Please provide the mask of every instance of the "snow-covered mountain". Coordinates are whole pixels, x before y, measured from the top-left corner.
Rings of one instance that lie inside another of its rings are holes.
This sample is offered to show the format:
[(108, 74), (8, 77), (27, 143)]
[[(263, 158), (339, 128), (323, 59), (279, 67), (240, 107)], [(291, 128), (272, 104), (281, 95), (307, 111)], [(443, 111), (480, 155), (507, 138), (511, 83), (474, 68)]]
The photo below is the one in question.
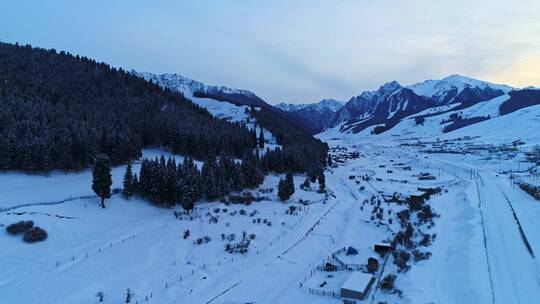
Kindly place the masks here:
[(337, 112), (338, 110), (342, 108), (345, 102), (332, 99), (324, 99), (316, 103), (301, 104), (287, 103), (280, 103), (274, 106), (284, 111), (292, 112), (297, 111), (308, 108), (317, 110), (322, 111), (329, 110), (333, 112)]
[(352, 98), (341, 110), (336, 113), (331, 122), (331, 126), (339, 125), (344, 123), (342, 130), (346, 131), (351, 130), (354, 132), (360, 131), (370, 126), (389, 123), (393, 124), (400, 119), (407, 116), (429, 108), (435, 106), (435, 103), (414, 93), (411, 89), (401, 86), (396, 80), (382, 85), (378, 90), (365, 92)]
[[(263, 130), (266, 141), (266, 148), (272, 148), (281, 147), (283, 143), (295, 141), (302, 142), (309, 142), (319, 145), (319, 141), (312, 137), (313, 132), (308, 129), (304, 120), (299, 117), (279, 109), (269, 104), (249, 90), (235, 89), (223, 86), (213, 86), (176, 74), (163, 74), (159, 75), (147, 72), (140, 73), (132, 70), (131, 73), (153, 82), (161, 86), (181, 93), (197, 105), (206, 109), (215, 117), (242, 124), (251, 129), (256, 128)], [(330, 104), (333, 102), (326, 102), (321, 105)]]
[(276, 108), (280, 109), (288, 113), (307, 130), (311, 133), (314, 134), (318, 133), (325, 129), (329, 126), (330, 121), (336, 112), (343, 108), (344, 102), (333, 99), (325, 99), (319, 102), (310, 104), (296, 104), (288, 103), (290, 104), (282, 103), (276, 105)]
[(156, 74), (148, 72), (140, 72), (132, 71), (132, 73), (158, 84), (158, 85), (177, 91), (181, 92), (188, 98), (196, 97), (209, 98), (232, 103), (236, 105), (244, 105), (262, 107), (272, 107), (254, 93), (248, 90), (239, 89), (235, 89), (223, 86), (216, 86), (208, 85), (198, 81), (176, 74), (172, 74), (168, 73), (164, 74)]
[(380, 125), (374, 133), (383, 132), (391, 128), (404, 118), (430, 108), (451, 105), (455, 105), (456, 109), (461, 109), (469, 107), (480, 102), (492, 99), (506, 94), (512, 90), (510, 86), (494, 84), (458, 75), (451, 75), (440, 80), (430, 80), (404, 87), (395, 81), (390, 82), (385, 84), (375, 91), (366, 91), (357, 96), (351, 98), (334, 116), (329, 123), (330, 127), (341, 126), (340, 130), (344, 132), (350, 131), (357, 133), (369, 127)]
[(514, 88), (504, 85), (500, 85), (478, 80), (471, 78), (455, 74), (454, 74), (439, 80), (428, 80), (408, 86), (408, 88), (414, 91), (418, 95), (429, 98), (437, 103), (437, 105), (444, 105), (462, 101), (462, 99), (472, 92), (482, 92), (487, 93), (492, 91), (497, 92), (501, 91), (507, 93)]

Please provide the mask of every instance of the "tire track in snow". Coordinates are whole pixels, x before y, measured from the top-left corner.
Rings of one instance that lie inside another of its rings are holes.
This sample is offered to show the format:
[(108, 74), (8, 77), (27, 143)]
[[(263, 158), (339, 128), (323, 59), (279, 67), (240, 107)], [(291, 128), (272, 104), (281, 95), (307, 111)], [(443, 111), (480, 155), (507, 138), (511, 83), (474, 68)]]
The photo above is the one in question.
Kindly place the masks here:
[(205, 303), (208, 304), (212, 302), (216, 299), (225, 294), (232, 289), (241, 283), (243, 281), (240, 281), (234, 284), (233, 285), (211, 299), (207, 302)]
[(476, 174), (474, 175), (475, 179), (475, 183), (478, 197), (480, 214), (481, 214), (481, 219), (483, 234), (484, 247), (486, 255), (486, 260), (491, 291), (492, 299), (492, 303), (496, 303), (495, 297), (494, 286), (491, 268), (488, 249), (487, 242), (487, 235), (485, 226), (484, 221), (484, 217), (483, 213), (482, 208), (481, 209), (482, 203), (478, 182), (478, 178)]
[(528, 240), (515, 211), (512, 204), (505, 193), (500, 185), (496, 182), (497, 185), (503, 195), (511, 210), (514, 218), (518, 227), (518, 229), (526, 247), (530, 254), (532, 258), (535, 258), (535, 256), (531, 246)]

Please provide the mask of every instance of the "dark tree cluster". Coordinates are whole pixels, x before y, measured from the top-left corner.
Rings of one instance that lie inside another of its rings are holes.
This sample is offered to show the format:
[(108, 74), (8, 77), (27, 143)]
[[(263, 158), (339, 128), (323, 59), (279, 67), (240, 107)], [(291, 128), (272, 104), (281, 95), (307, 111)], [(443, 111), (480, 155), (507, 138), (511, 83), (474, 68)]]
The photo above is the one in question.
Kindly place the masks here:
[(76, 170), (92, 165), (95, 155), (102, 152), (108, 156), (112, 165), (139, 158), (143, 147), (155, 146), (167, 148), (174, 152), (201, 159), (222, 153), (240, 158), (246, 149), (251, 149), (257, 146), (255, 130), (250, 130), (238, 123), (232, 123), (212, 117), (209, 112), (185, 99), (181, 94), (165, 89), (132, 74), (85, 57), (74, 56), (68, 53), (31, 47), (0, 43), (0, 170), (11, 169), (35, 171), (49, 171), (53, 169)]
[(460, 116), (450, 124), (446, 126), (443, 128), (443, 132), (446, 133), (465, 127), (474, 124), (490, 119), (490, 118), (489, 114), (488, 116), (480, 116), (465, 118), (461, 118), (461, 116)]
[[(200, 172), (197, 168), (192, 159), (186, 158), (183, 163), (177, 165), (175, 159), (171, 158), (167, 160), (163, 156), (159, 159), (150, 160), (148, 159), (143, 159), (138, 177), (134, 176), (125, 180), (133, 180), (133, 192), (158, 204), (167, 206), (171, 206), (178, 203), (188, 210), (192, 209), (196, 200), (201, 199), (203, 192), (203, 184)], [(128, 174), (126, 169), (126, 176)]]
[(313, 137), (289, 118), (275, 109), (264, 107), (259, 110), (252, 108), (250, 112), (260, 126), (271, 132), (276, 138), (277, 143), (283, 147), (283, 149), (268, 150), (262, 158), (263, 166), (266, 171), (274, 171), (280, 173), (284, 173), (289, 171), (298, 172), (321, 171), (326, 165), (328, 149), (328, 145)]
[(499, 110), (500, 115), (505, 115), (511, 113), (520, 109), (540, 104), (540, 90), (534, 89), (525, 89), (509, 92), (510, 98), (504, 102), (500, 105)]
[(285, 201), (289, 199), (292, 194), (294, 194), (295, 191), (293, 177), (291, 173), (287, 173), (285, 179), (281, 179), (279, 182), (278, 187), (278, 196), (280, 200)]
[(138, 177), (132, 174), (129, 165), (124, 176), (124, 194), (126, 195), (126, 186), (132, 187), (131, 192), (139, 195), (161, 205), (170, 206), (180, 204), (187, 210), (193, 209), (195, 202), (203, 197), (209, 200), (216, 200), (222, 198), (232, 192), (258, 186), (264, 181), (264, 174), (260, 167), (260, 161), (257, 154), (246, 152), (240, 164), (224, 154), (217, 158), (212, 156), (207, 158), (200, 171), (191, 158), (185, 158), (182, 164), (176, 164), (175, 159), (162, 157), (154, 160), (143, 159)]

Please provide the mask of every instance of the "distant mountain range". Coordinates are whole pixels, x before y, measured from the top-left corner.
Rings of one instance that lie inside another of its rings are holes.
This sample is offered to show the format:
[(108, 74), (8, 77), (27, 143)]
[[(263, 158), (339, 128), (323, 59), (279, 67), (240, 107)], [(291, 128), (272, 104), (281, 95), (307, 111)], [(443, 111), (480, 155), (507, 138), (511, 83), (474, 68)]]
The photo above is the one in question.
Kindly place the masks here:
[(275, 106), (278, 108), (289, 113), (298, 120), (301, 121), (302, 126), (311, 134), (315, 134), (329, 127), (330, 120), (334, 117), (335, 113), (341, 109), (345, 103), (334, 99), (325, 99), (317, 103), (309, 104), (296, 104), (288, 103), (290, 104), (281, 103)]
[[(434, 109), (427, 112), (440, 114), (444, 112), (459, 114), (460, 110), (466, 109), (480, 103), (492, 100), (502, 103), (496, 107), (502, 108), (496, 115), (502, 115), (512, 110), (539, 104), (537, 88), (516, 89), (506, 85), (495, 84), (455, 74), (439, 80), (428, 80), (407, 86), (403, 86), (396, 81), (388, 82), (376, 90), (363, 92), (345, 102), (332, 99), (325, 99), (316, 103), (306, 104), (282, 103), (273, 106), (267, 103), (251, 91), (218, 86), (210, 86), (194, 80), (175, 74), (159, 74), (131, 72), (165, 87), (181, 92), (187, 97), (209, 98), (215, 100), (231, 103), (235, 105), (245, 105), (263, 108), (272, 112), (281, 119), (288, 119), (295, 125), (300, 127), (310, 134), (316, 134), (328, 129), (337, 128), (340, 132), (357, 133), (367, 129), (373, 134), (377, 134), (388, 131), (405, 119), (420, 115), (430, 109)], [(471, 119), (468, 123), (475, 123), (483, 121), (488, 118), (488, 114)]]
[[(506, 95), (509, 100), (506, 104), (506, 108), (512, 108), (538, 104), (540, 101), (533, 97), (538, 91), (533, 88), (524, 89), (522, 93), (510, 94), (519, 90), (508, 86), (490, 83), (455, 74), (439, 80), (428, 80), (408, 86), (403, 86), (395, 81), (388, 82), (375, 91), (366, 91), (352, 98), (342, 106), (337, 106), (338, 102), (334, 103), (332, 108), (321, 106), (321, 103), (306, 105), (279, 104), (278, 107), (302, 119), (309, 125), (305, 126), (313, 133), (317, 133), (329, 128), (339, 127), (340, 132), (358, 133), (370, 127), (375, 135), (384, 132), (392, 128), (405, 118), (429, 109), (440, 107), (447, 107), (446, 111), (455, 111), (468, 108), (476, 104)], [(522, 101), (516, 103), (517, 94)], [(514, 104), (508, 106), (512, 99)], [(528, 100), (525, 96), (530, 96)]]

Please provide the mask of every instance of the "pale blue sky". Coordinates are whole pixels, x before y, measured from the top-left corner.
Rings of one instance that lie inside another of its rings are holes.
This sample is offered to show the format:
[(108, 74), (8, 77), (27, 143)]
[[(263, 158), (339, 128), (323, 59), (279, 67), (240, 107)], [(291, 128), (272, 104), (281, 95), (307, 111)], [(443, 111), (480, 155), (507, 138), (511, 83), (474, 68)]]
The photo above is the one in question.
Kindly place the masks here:
[(250, 89), (271, 103), (283, 102), (311, 102), (330, 97), (346, 100), (366, 89), (374, 89), (391, 79), (407, 84), (427, 79), (434, 79), (457, 73), (482, 79), (517, 86), (540, 85), (540, 0), (511, 1), (489, 0), (422, 1), (358, 0), (354, 1), (284, 0), (263, 1), (215, 0), (153, 0), (96, 0), (92, 1), (58, 0), (37, 1), (14, 0), (0, 2), (0, 41), (25, 43), (84, 55), (127, 69), (160, 73), (173, 72), (211, 84)]

